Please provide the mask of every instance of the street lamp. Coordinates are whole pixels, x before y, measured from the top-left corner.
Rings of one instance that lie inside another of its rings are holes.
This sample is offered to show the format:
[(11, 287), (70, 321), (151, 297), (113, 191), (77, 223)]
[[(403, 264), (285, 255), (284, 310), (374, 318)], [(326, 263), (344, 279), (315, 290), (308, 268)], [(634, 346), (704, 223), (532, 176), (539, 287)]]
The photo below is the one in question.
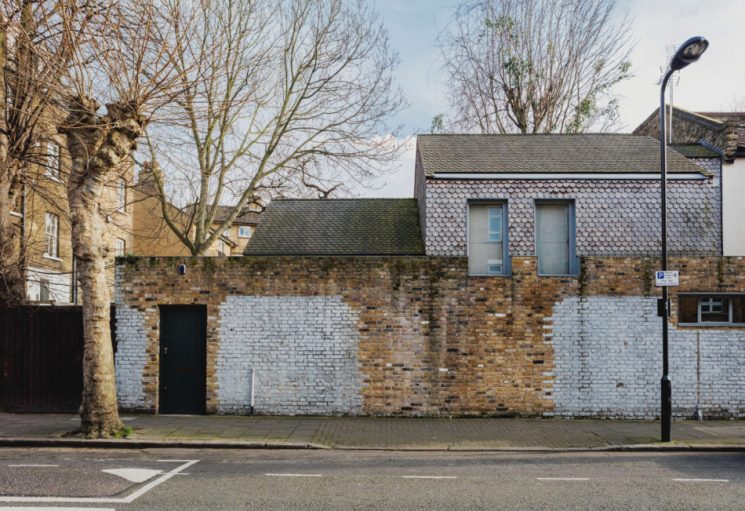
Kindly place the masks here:
[[(667, 211), (666, 188), (667, 171), (666, 152), (666, 116), (665, 93), (668, 81), (673, 73), (698, 60), (708, 47), (709, 43), (704, 37), (696, 36), (685, 41), (677, 50), (661, 83), (660, 95), (659, 124), (660, 156), (661, 186), (661, 215), (662, 237), (662, 272), (667, 271), (668, 258), (667, 249)], [(662, 288), (662, 297), (657, 308), (662, 317), (663, 339), (663, 373), (661, 381), (661, 442), (669, 442), (671, 438), (671, 382), (669, 376), (668, 347), (668, 318), (670, 314), (670, 305), (668, 288), (665, 284)]]

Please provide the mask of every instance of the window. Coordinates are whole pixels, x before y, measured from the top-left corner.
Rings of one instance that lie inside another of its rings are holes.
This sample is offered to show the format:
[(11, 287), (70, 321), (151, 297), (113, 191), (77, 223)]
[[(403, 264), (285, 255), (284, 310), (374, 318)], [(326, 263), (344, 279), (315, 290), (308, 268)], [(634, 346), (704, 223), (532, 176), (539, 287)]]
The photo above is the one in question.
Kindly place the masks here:
[(250, 238), (251, 236), (251, 228), (248, 226), (239, 226), (238, 235), (239, 238)]
[(225, 256), (227, 255), (226, 248), (226, 244), (223, 239), (218, 241), (217, 254), (219, 256)]
[(47, 158), (45, 175), (54, 179), (60, 180), (60, 147), (57, 143), (51, 142), (47, 144)]
[(45, 213), (45, 256), (58, 257), (58, 233), (59, 225), (58, 216), (50, 213)]
[(224, 230), (222, 235), (227, 238), (229, 239), (230, 237), (231, 231), (230, 233), (230, 228)]
[(509, 273), (508, 249), (506, 235), (506, 204), (470, 203), (469, 207), (468, 226), (468, 247), (469, 275), (504, 275)]
[(126, 199), (127, 183), (125, 179), (121, 178), (117, 180), (117, 205), (119, 210), (124, 211), (126, 210)]
[(124, 239), (118, 238), (115, 241), (115, 255), (118, 257), (124, 256), (126, 249), (126, 243)]
[(680, 294), (679, 299), (679, 323), (693, 325), (745, 325), (745, 295), (709, 294), (690, 295)]
[(51, 300), (50, 285), (49, 280), (45, 279), (40, 279), (39, 284), (39, 296), (38, 300), (42, 302), (47, 302)]
[(537, 202), (535, 219), (536, 251), (538, 262), (538, 274), (543, 275), (574, 275), (578, 273), (578, 262), (575, 252), (574, 213), (573, 204), (569, 202)]

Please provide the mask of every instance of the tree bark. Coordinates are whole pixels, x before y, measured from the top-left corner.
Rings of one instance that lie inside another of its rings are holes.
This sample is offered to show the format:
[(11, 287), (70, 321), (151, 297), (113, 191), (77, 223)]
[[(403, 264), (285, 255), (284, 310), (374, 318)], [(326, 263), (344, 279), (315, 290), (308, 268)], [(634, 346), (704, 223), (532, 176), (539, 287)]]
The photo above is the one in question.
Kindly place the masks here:
[(96, 114), (99, 105), (92, 99), (77, 97), (70, 103), (70, 113), (59, 131), (67, 135), (67, 145), (72, 162), (68, 188), (68, 195), (71, 217), (73, 254), (77, 262), (78, 278), (82, 293), (84, 344), (83, 375), (84, 386), (80, 411), (82, 432), (84, 436), (106, 438), (122, 431), (124, 427), (119, 418), (116, 394), (115, 372), (110, 327), (110, 299), (106, 276), (106, 265), (111, 261), (110, 236), (100, 206), (102, 191), (107, 178), (122, 164), (135, 148), (136, 141), (143, 133), (146, 123), (133, 104), (118, 103), (107, 105), (107, 114), (102, 117)]

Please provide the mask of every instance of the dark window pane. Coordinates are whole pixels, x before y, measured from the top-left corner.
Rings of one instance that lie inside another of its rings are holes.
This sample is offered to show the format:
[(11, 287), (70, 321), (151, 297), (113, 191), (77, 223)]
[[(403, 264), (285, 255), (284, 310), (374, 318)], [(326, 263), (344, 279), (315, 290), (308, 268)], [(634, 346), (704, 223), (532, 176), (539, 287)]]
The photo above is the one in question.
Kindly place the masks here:
[(736, 296), (731, 298), (733, 307), (733, 317), (732, 319), (733, 323), (745, 323), (745, 297), (741, 296)]
[(679, 323), (696, 323), (698, 320), (698, 297), (694, 296), (679, 296)]
[(729, 298), (720, 296), (705, 296), (700, 298), (701, 322), (730, 322), (729, 311)]

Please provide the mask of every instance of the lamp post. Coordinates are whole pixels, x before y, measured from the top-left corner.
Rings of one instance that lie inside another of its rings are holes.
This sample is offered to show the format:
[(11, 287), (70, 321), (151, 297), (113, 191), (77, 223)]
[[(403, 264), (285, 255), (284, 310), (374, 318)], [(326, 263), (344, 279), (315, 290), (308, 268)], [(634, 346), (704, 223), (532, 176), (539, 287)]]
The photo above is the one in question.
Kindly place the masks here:
[[(667, 172), (666, 151), (667, 147), (666, 138), (666, 116), (665, 91), (669, 80), (673, 73), (698, 60), (708, 47), (709, 42), (700, 35), (689, 39), (680, 46), (673, 57), (666, 73), (661, 83), (660, 95), (659, 124), (661, 188), (662, 267), (661, 271), (667, 271), (668, 260), (667, 247), (667, 211), (666, 188)], [(669, 374), (668, 339), (668, 318), (670, 314), (670, 305), (668, 287), (662, 286), (662, 296), (658, 309), (661, 313), (662, 319), (662, 339), (663, 373), (661, 381), (661, 442), (667, 442), (671, 441), (671, 400), (672, 392)]]

